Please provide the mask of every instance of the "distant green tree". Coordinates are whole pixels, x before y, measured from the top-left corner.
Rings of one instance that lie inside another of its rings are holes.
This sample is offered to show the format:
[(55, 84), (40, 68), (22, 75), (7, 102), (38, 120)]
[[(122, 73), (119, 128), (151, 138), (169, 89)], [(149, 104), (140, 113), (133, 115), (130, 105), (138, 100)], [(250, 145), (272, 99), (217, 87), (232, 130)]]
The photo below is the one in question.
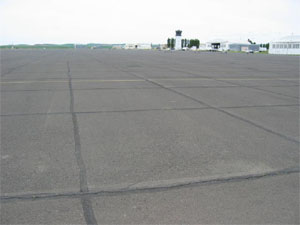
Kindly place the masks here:
[(200, 41), (197, 39), (195, 39), (195, 45), (197, 49), (198, 49), (200, 45)]
[(175, 46), (175, 39), (173, 38), (172, 37), (170, 47), (173, 49)]
[(267, 44), (261, 44), (259, 45), (260, 47), (265, 48), (268, 50), (269, 48), (269, 43), (265, 43)]
[(167, 46), (169, 49), (171, 45), (171, 41), (169, 37), (167, 40)]
[(190, 48), (193, 46), (194, 40), (192, 39), (190, 39), (188, 45), (189, 49)]
[(200, 44), (200, 41), (197, 39), (193, 39), (189, 40), (188, 48), (189, 47), (190, 48), (194, 46), (197, 48), (199, 48)]

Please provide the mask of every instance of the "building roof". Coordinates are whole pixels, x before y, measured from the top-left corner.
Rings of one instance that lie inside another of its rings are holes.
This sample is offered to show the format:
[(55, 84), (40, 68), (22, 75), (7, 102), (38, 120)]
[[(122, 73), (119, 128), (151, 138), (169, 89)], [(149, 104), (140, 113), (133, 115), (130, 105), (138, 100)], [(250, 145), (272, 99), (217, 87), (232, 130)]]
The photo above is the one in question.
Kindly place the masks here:
[(274, 42), (300, 42), (300, 35), (292, 35), (290, 36), (286, 36), (277, 40), (271, 41)]

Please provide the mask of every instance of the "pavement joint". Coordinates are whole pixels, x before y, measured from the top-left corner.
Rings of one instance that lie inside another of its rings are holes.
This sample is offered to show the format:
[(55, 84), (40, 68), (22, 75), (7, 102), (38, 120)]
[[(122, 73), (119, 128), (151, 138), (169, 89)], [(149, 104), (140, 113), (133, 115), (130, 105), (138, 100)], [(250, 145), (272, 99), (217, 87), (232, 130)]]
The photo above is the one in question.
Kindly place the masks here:
[[(139, 109), (119, 110), (115, 110), (85, 111), (74, 111), (75, 114), (91, 114), (112, 113), (128, 113), (132, 112), (163, 111), (179, 111), (196, 110), (212, 109), (214, 108), (210, 107), (205, 106), (207, 107), (203, 107), (183, 108), (165, 108), (145, 109)], [(234, 109), (253, 108), (262, 108), (283, 107), (291, 107), (300, 106), (299, 104), (287, 104), (285, 105), (255, 105), (235, 106), (230, 106), (218, 107), (221, 109)], [(71, 114), (71, 112), (48, 112), (46, 113), (29, 113), (9, 114), (4, 114), (0, 115), (2, 117), (26, 116), (41, 116), (58, 115)]]
[[(108, 87), (88, 88), (73, 88), (73, 91), (78, 91), (97, 90), (130, 90), (149, 89), (159, 89), (162, 87), (154, 87)], [(69, 91), (69, 89), (65, 88), (66, 89), (63, 88), (59, 89), (27, 89), (21, 90), (23, 89), (17, 90), (1, 90), (1, 92), (40, 92), (57, 92), (61, 91), (62, 92)], [(221, 86), (223, 85), (215, 86), (170, 86), (172, 85), (168, 86), (168, 87), (181, 89), (180, 88), (188, 89), (191, 88), (191, 89), (195, 88), (199, 88), (203, 89), (203, 88), (207, 89), (214, 88), (221, 88), (219, 89), (226, 88), (239, 88), (239, 86)], [(292, 87), (299, 87), (299, 85), (283, 85), (285, 86), (277, 85), (273, 86), (269, 85), (270, 86), (244, 86), (247, 87), (285, 87), (283, 88)], [(292, 97), (296, 98), (297, 97), (291, 96), (286, 96), (288, 97)]]
[(288, 95), (281, 93), (280, 93), (273, 91), (267, 90), (257, 87), (245, 85), (240, 84), (224, 80), (220, 81), (226, 83), (230, 84), (237, 85), (240, 87), (245, 87), (251, 89), (257, 90), (263, 92), (270, 93), (286, 97), (297, 99), (299, 99), (299, 97), (295, 97), (295, 96)]
[[(225, 83), (234, 85), (238, 87), (245, 87), (251, 89), (258, 90), (264, 92), (271, 93), (287, 97), (299, 99), (299, 97), (296, 97), (272, 91), (267, 90), (252, 86), (244, 85), (237, 83), (231, 82), (229, 81), (244, 80), (250, 81), (253, 80), (269, 80), (270, 78), (236, 78), (220, 78), (205, 76), (201, 76), (205, 79), (211, 80), (218, 81)], [(197, 76), (197, 74), (192, 72), (186, 71), (182, 71), (177, 69), (167, 68), (174, 71), (186, 73), (188, 74)], [(271, 78), (272, 80), (276, 80), (279, 78)], [(293, 78), (289, 78), (286, 80), (295, 79)], [(298, 78), (295, 80), (299, 80)], [(192, 77), (191, 79), (193, 79)]]
[(168, 180), (150, 181), (142, 182), (138, 182), (131, 184), (122, 184), (118, 187), (110, 188), (100, 188), (92, 190), (88, 190), (84, 192), (72, 192), (50, 193), (40, 193), (13, 195), (5, 195), (0, 196), (0, 201), (3, 203), (14, 201), (37, 200), (49, 199), (64, 198), (79, 198), (86, 197), (109, 196), (113, 196), (123, 194), (139, 193), (161, 191), (165, 191), (175, 189), (190, 187), (196, 187), (204, 185), (212, 185), (225, 183), (238, 182), (253, 180), (272, 177), (276, 176), (280, 176), (292, 174), (300, 172), (300, 167), (292, 167), (283, 169), (266, 171), (258, 173), (245, 173), (231, 174), (220, 176), (203, 177), (181, 178)]
[[(213, 77), (209, 78), (152, 78), (147, 80), (158, 81), (190, 81), (197, 80), (218, 81), (225, 81), (229, 80), (246, 81), (255, 81), (266, 80), (270, 81), (274, 80), (285, 81), (285, 80), (290, 81), (296, 81), (300, 79), (294, 78), (242, 78), (224, 78)], [(61, 79), (56, 78), (54, 79), (43, 79), (37, 80), (39, 79), (31, 80), (4, 80), (0, 81), (0, 84), (18, 84), (45, 83), (68, 83), (68, 80), (63, 78)], [(146, 80), (140, 79), (91, 79), (85, 78), (87, 79), (77, 78), (74, 81), (72, 77), (72, 81), (73, 83), (86, 82), (142, 82)], [(132, 72), (122, 70), (122, 72), (126, 72), (131, 74)], [(237, 84), (233, 84), (237, 86), (239, 85)], [(252, 86), (248, 86), (246, 87), (250, 87)]]

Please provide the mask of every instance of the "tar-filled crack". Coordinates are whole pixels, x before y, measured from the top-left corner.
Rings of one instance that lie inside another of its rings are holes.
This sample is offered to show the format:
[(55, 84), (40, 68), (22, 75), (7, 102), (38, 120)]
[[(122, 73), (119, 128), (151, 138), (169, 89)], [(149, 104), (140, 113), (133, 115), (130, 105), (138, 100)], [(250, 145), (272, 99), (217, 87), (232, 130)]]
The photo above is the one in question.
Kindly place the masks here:
[[(72, 78), (71, 76), (69, 62), (67, 62), (67, 66), (68, 70), (67, 74), (68, 76), (68, 80), (70, 95), (70, 112), (72, 116), (73, 130), (75, 146), (75, 155), (77, 163), (79, 170), (80, 192), (81, 193), (85, 193), (89, 191), (87, 181), (87, 174), (85, 165), (82, 156), (81, 151), (81, 147), (79, 129), (77, 117), (76, 113), (74, 111), (74, 96), (72, 86)], [(80, 198), (86, 223), (90, 225), (91, 224), (97, 224), (97, 223), (92, 206), (92, 203), (88, 196), (83, 196)]]
[[(78, 114), (93, 114), (108, 113), (112, 113), (141, 112), (162, 111), (178, 111), (185, 110), (183, 111), (190, 110), (199, 110), (212, 109), (212, 107), (204, 106), (206, 107), (201, 107), (178, 108), (162, 108), (142, 109), (138, 109), (118, 110), (108, 110), (88, 111), (77, 111), (73, 113)], [(300, 106), (299, 104), (286, 104), (282, 105), (281, 104), (277, 105), (252, 105), (232, 106), (227, 106), (219, 107), (217, 108), (224, 109), (234, 109), (253, 108), (262, 108), (283, 107), (287, 107)], [(43, 113), (23, 113), (5, 114), (1, 114), (0, 116), (3, 117), (24, 116), (44, 116), (55, 115), (59, 115), (72, 114), (69, 112), (47, 112)]]
[[(263, 89), (257, 86), (253, 86), (243, 85), (238, 83), (232, 82), (223, 79), (213, 78), (215, 77), (206, 76), (204, 75), (200, 76), (192, 72), (179, 70), (180, 69), (168, 68), (169, 70), (173, 70), (175, 72), (182, 72), (186, 74), (188, 74), (196, 77), (206, 78), (210, 80), (222, 82), (226, 84), (231, 84), (236, 86), (237, 87), (246, 87), (251, 89), (258, 90), (263, 92), (270, 93), (287, 97), (292, 98), (299, 99), (299, 97), (292, 96), (281, 93), (276, 92), (268, 90)], [(234, 87), (233, 85), (232, 87)], [(276, 87), (275, 85), (274, 87)]]
[(263, 92), (269, 93), (282, 96), (290, 98), (299, 99), (299, 97), (289, 95), (281, 93), (275, 92), (270, 90), (266, 90), (261, 88), (257, 86), (242, 85), (242, 84), (237, 83), (225, 80), (221, 80), (221, 82), (234, 85), (237, 85), (237, 87), (243, 87), (256, 90)]
[[(80, 198), (86, 201), (85, 197), (113, 196), (138, 193), (142, 193), (149, 192), (147, 193), (166, 191), (170, 190), (183, 188), (198, 187), (206, 185), (214, 185), (227, 183), (248, 181), (279, 176), (292, 174), (300, 172), (300, 167), (293, 167), (279, 170), (275, 170), (266, 172), (250, 174), (227, 176), (223, 176), (212, 178), (188, 178), (190, 179), (183, 178), (167, 182), (165, 180), (160, 182), (160, 181), (140, 183), (135, 183), (117, 188), (109, 189), (104, 189), (82, 192), (74, 192), (52, 193), (44, 193), (30, 194), (7, 196), (1, 196), (0, 200), (4, 203), (13, 201), (36, 200), (49, 199), (72, 198)], [(84, 207), (90, 203), (88, 201), (83, 207)], [(88, 211), (92, 209), (89, 206), (87, 210)]]

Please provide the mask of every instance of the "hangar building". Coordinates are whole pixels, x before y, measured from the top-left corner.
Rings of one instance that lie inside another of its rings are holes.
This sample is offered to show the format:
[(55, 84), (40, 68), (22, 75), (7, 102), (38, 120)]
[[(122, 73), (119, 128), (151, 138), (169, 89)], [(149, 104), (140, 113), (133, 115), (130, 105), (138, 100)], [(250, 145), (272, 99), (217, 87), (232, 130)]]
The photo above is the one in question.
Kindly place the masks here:
[(293, 36), (289, 36), (281, 38), (281, 39), (270, 42), (269, 49), (269, 54), (285, 54), (300, 55), (300, 35), (291, 35)]
[(201, 45), (201, 49), (203, 49), (211, 51), (242, 51), (246, 52), (251, 51), (259, 51), (259, 46), (258, 44), (240, 43), (235, 43), (226, 41), (224, 40), (218, 39), (206, 43), (205, 47)]
[(232, 51), (241, 51), (245, 52), (252, 51), (256, 52), (257, 51), (258, 53), (259, 49), (259, 44), (255, 44), (241, 43), (230, 43), (229, 46), (229, 50)]

